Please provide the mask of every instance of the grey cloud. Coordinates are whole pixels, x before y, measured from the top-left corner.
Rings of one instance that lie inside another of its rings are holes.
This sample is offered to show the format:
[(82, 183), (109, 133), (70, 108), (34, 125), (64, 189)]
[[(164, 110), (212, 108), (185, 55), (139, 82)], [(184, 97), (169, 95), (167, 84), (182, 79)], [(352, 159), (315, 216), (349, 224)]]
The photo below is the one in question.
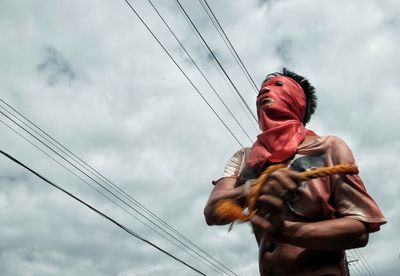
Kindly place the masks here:
[[(52, 2), (34, 1), (22, 7), (14, 1), (6, 1), (4, 5), (9, 14), (18, 13), (18, 21), (10, 17), (0, 17), (8, 23), (0, 25), (7, 51), (0, 52), (6, 71), (1, 75), (0, 92), (2, 97), (154, 212), (240, 275), (257, 275), (257, 247), (248, 225), (237, 224), (229, 234), (226, 227), (208, 227), (204, 221), (202, 209), (212, 188), (211, 180), (220, 177), (226, 161), (239, 147), (197, 94), (129, 10), (125, 6), (105, 3), (72, 1), (62, 9)], [(275, 71), (290, 62), (290, 69), (307, 76), (317, 89), (319, 105), (309, 127), (321, 135), (335, 134), (344, 138), (354, 151), (368, 190), (380, 205), (389, 221), (380, 232), (371, 235), (370, 243), (363, 252), (371, 262), (377, 275), (395, 275), (399, 260), (391, 258), (397, 249), (398, 216), (400, 209), (396, 199), (400, 193), (395, 180), (400, 178), (396, 154), (398, 150), (397, 106), (399, 102), (397, 48), (399, 41), (393, 19), (398, 17), (397, 1), (366, 2), (361, 10), (353, 1), (339, 5), (322, 1), (267, 1), (266, 6), (254, 1), (215, 1), (210, 3), (241, 57), (259, 83), (268, 72)], [(133, 239), (84, 208), (3, 159), (1, 163), (0, 208), (0, 275), (55, 275), (192, 275), (190, 271), (176, 262)], [(118, 208), (114, 206), (0, 124), (0, 146), (44, 174), (123, 222), (136, 231), (191, 262), (197, 263)], [(243, 114), (242, 110), (174, 5), (166, 1), (157, 2), (188, 48), (193, 53), (235, 113), (254, 137), (258, 133)], [(250, 104), (254, 103), (255, 95), (246, 82), (196, 1), (183, 1), (209, 42)], [(250, 145), (218, 103), (179, 50), (175, 43), (143, 1), (140, 6), (145, 18), (177, 57), (224, 119), (246, 145)], [(19, 32), (11, 32), (4, 26), (14, 26)], [(198, 264), (209, 275), (217, 274)], [(43, 54), (43, 45), (52, 45)], [(80, 97), (71, 97), (72, 91)]]
[(284, 66), (289, 66), (291, 61), (291, 49), (293, 44), (292, 40), (288, 39), (284, 39), (277, 45), (276, 50), (276, 52), (277, 56), (281, 58), (283, 67)]
[(76, 78), (76, 74), (69, 63), (62, 54), (62, 53), (53, 47), (45, 47), (45, 60), (38, 65), (37, 64), (37, 69), (46, 76), (47, 81), (48, 85), (53, 86), (60, 83), (60, 82), (64, 82), (68, 83)]

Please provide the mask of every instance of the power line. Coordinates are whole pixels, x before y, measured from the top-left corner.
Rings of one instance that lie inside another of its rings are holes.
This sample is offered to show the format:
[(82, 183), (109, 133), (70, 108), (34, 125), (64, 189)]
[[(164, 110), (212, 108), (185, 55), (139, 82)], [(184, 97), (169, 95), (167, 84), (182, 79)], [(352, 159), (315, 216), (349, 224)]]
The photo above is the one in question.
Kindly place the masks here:
[(201, 275), (207, 275), (195, 268), (179, 258), (144, 238), (139, 235), (132, 230), (113, 219), (97, 209), (79, 198), (66, 190), (57, 185), (21, 162), (16, 159), (10, 155), (1, 150), (0, 149), (0, 153), (14, 162), (19, 165), (23, 167), (38, 177), (52, 186), (66, 194), (70, 197), (76, 200), (98, 214), (119, 227), (125, 231), (132, 236), (144, 242), (160, 251), (186, 266)]
[(214, 53), (199, 31), (194, 23), (189, 16), (184, 8), (179, 1), (180, 0), (176, 0), (176, 2), (179, 6), (181, 11), (188, 20), (195, 30), (197, 34), (198, 34), (202, 41), (209, 51), (210, 53), (217, 63), (232, 86), (238, 95), (245, 105), (249, 112), (251, 114), (255, 121), (257, 121), (257, 119), (253, 112), (233, 82)]
[(211, 105), (206, 99), (197, 87), (188, 76), (177, 62), (172, 56), (153, 32), (147, 24), (138, 13), (130, 3), (128, 0), (122, 0), (125, 2), (138, 18), (141, 22), (151, 34), (153, 37), (162, 48), (169, 57), (181, 72), (200, 96), (206, 103), (213, 112), (228, 131), (238, 143), (241, 147), (244, 147), (236, 136), (226, 124)]
[(259, 93), (258, 88), (256, 84), (247, 69), (242, 60), (235, 49), (220, 23), (219, 22), (212, 9), (206, 0), (200, 1), (202, 0), (199, 0), (200, 3), (216, 29), (220, 35), (224, 42), (227, 47), (231, 53), (249, 82), (250, 84), (254, 89), (256, 93), (257, 94)]
[(368, 270), (369, 271), (373, 274), (372, 275), (376, 276), (376, 275), (372, 268), (366, 260), (365, 258), (359, 249), (355, 248), (357, 249), (354, 249), (354, 251), (358, 252), (360, 255), (362, 262), (365, 263), (366, 266)]
[(356, 263), (355, 266), (356, 267), (359, 269), (357, 270), (362, 272), (361, 273), (360, 275), (367, 276), (371, 276), (371, 275), (366, 269), (364, 265), (361, 261), (359, 256), (358, 256), (354, 250), (352, 252), (357, 255), (358, 258)]
[[(126, 212), (134, 217), (151, 229), (153, 231), (161, 236), (197, 260), (201, 262), (218, 273), (215, 269), (216, 268), (221, 272), (225, 273), (220, 267), (204, 257), (160, 226), (141, 213), (141, 212), (122, 199), (92, 177), (73, 164), (63, 156), (21, 125), (0, 110), (0, 113), (26, 132), (36, 140), (56, 154), (72, 166), (116, 198), (145, 219), (172, 238), (185, 247), (183, 248), (142, 220), (116, 203), (112, 199), (111, 201)], [(116, 185), (90, 166), (85, 162), (63, 146), (39, 127), (33, 123), (3, 100), (1, 98), (0, 100), (14, 111), (37, 128), (67, 151), (69, 152), (87, 166), (91, 168), (92, 172), (86, 168), (84, 169), (98, 178), (105, 184), (124, 196), (124, 198), (131, 202), (151, 216), (171, 229), (177, 234), (193, 245), (195, 244), (185, 237), (145, 207)], [(28, 128), (50, 143), (78, 165), (84, 167), (72, 157), (53, 143), (44, 137), (34, 129), (18, 118), (0, 105), (1, 109), (2, 108), (22, 123)], [(67, 168), (49, 155), (7, 124), (0, 120), (4, 124), (20, 136), (65, 168)], [(93, 188), (94, 187), (72, 172), (76, 176), (85, 183)], [(202, 260), (199, 259), (184, 248), (190, 249), (189, 250), (202, 259)], [(207, 254), (214, 262), (221, 263), (210, 256)], [(201, 250), (196, 244), (197, 248)], [(94, 189), (99, 192), (95, 187)], [(103, 196), (105, 195), (100, 192)], [(68, 168), (67, 170), (71, 172)], [(207, 262), (206, 264), (203, 260)]]
[[(157, 221), (165, 226), (198, 250), (223, 267), (235, 275), (237, 275), (222, 263), (210, 255), (191, 240), (185, 236), (150, 210), (143, 205), (113, 182), (91, 166), (63, 145), (24, 115), (2, 99), (0, 99), (5, 105), (29, 123), (27, 124), (16, 116), (0, 105), (3, 109), (27, 127), (60, 151), (86, 170), (95, 176), (101, 181), (106, 184), (109, 185), (120, 194), (129, 201), (149, 215)], [(136, 216), (131, 213), (116, 203), (115, 202), (82, 178), (69, 169), (26, 138), (20, 133), (1, 120), (0, 121), (14, 132), (64, 168), (88, 185), (125, 211), (130, 214), (155, 232), (165, 238), (170, 242), (182, 249), (181, 247), (170, 240)], [(40, 131), (40, 133), (29, 125), (30, 124)], [(139, 213), (138, 211), (130, 206), (130, 208)], [(151, 221), (147, 218), (145, 218), (153, 224), (155, 223)], [(45, 135), (44, 137), (41, 133)]]
[[(148, 0), (148, 1), (157, 14), (166, 26), (175, 39), (186, 54), (199, 72), (206, 81), (215, 94), (223, 104), (240, 127), (246, 135), (250, 141), (250, 142), (254, 142), (252, 140), (232, 112), (229, 108), (225, 103), (213, 86), (200, 68), (186, 49), (177, 36), (170, 26), (166, 21), (159, 11), (155, 6), (151, 0)], [(225, 268), (236, 275), (236, 274), (224, 265), (217, 260), (216, 261)], [(193, 245), (204, 253), (211, 257), (208, 253), (197, 247), (197, 245), (193, 244)]]
[(358, 268), (357, 264), (359, 261), (359, 260), (354, 258), (353, 256), (348, 253), (348, 251), (347, 250), (346, 255), (350, 256), (349, 257), (349, 258), (348, 262), (346, 257), (347, 264), (347, 268), (350, 270), (348, 271), (352, 270), (356, 270), (361, 276), (364, 275), (362, 271)]
[(199, 67), (192, 57), (188, 52), (184, 46), (171, 28), (164, 18), (160, 13), (151, 0), (148, 0), (148, 1), (157, 14), (166, 26), (175, 39), (186, 54), (189, 58), (193, 64), (200, 73), (204, 79), (221, 102), (228, 111), (229, 113), (245, 134), (250, 141), (252, 143), (254, 142), (253, 141), (248, 134), (236, 117), (220, 96), (203, 72)]
[(373, 271), (371, 267), (369, 266), (361, 252), (357, 249), (353, 249), (353, 252), (357, 255), (361, 262), (361, 266), (365, 269), (368, 274), (368, 275), (375, 276), (377, 275), (373, 272)]
[[(211, 269), (218, 273), (214, 268), (209, 266), (208, 264), (201, 260), (200, 260), (186, 249), (170, 239), (166, 236), (144, 221), (125, 208), (91, 184), (75, 173), (67, 167), (54, 158), (42, 149), (33, 143), (25, 137), (19, 132), (14, 129), (9, 125), (0, 119), (0, 122), (5, 125), (15, 133), (33, 146), (39, 150), (55, 162), (61, 166), (94, 190), (99, 193), (105, 198), (133, 217), (160, 236), (194, 258), (210, 268)], [(163, 229), (147, 218), (143, 216), (140, 212), (129, 205), (125, 201), (120, 200), (140, 215), (146, 219), (172, 237), (180, 243), (183, 244), (182, 242), (178, 240)], [(110, 193), (115, 197), (115, 195), (107, 190)], [(192, 250), (188, 247), (192, 252), (196, 252)], [(207, 260), (207, 261), (213, 265), (212, 263)]]
[[(151, 31), (140, 17), (135, 11), (128, 1), (125, 1), (131, 8), (139, 18), (145, 25), (160, 45), (167, 53), (188, 80), (192, 85), (199, 93), (213, 111), (217, 117), (218, 117), (228, 130), (234, 137), (241, 146), (242, 146), (239, 141), (230, 130), (207, 101), (205, 99), (187, 76), (185, 73), (176, 62), (173, 58), (163, 46), (157, 38)], [(94, 181), (99, 184), (99, 183), (80, 169), (78, 168), (69, 161), (62, 156), (56, 152), (51, 148), (47, 147), (54, 152), (71, 165), (77, 169), (82, 173)], [(125, 203), (127, 205), (132, 207), (119, 197), (109, 190), (102, 185), (100, 184), (101, 187), (106, 190), (121, 201)], [(24, 128), (22, 126), (22, 129), (23, 129), (36, 139), (38, 139), (38, 138)], [(7, 117), (13, 121), (13, 120), (6, 115), (2, 112), (1, 112), (3, 115)], [(44, 145), (46, 144), (41, 141), (42, 140), (37, 140)], [(20, 128), (21, 126), (22, 125), (17, 124)]]
[(253, 83), (251, 78), (249, 78), (241, 64), (241, 59), (238, 58), (237, 54), (235, 54), (236, 50), (235, 52), (229, 44), (231, 42), (227, 40), (227, 37), (225, 33), (216, 18), (211, 9), (204, 4), (201, 0), (199, 0), (199, 2), (202, 6), (203, 9), (207, 15), (210, 20), (212, 24), (215, 28), (226, 46), (241, 70), (244, 74), (246, 78), (249, 82), (252, 87), (258, 93), (255, 83)]
[[(242, 100), (238, 95), (229, 82), (215, 59), (212, 59), (212, 63), (232, 94), (235, 99), (240, 106), (243, 111), (245, 115), (249, 120), (251, 124), (255, 129), (258, 133), (259, 130), (258, 121), (253, 119), (254, 118), (251, 113), (246, 107)], [(188, 19), (182, 11), (180, 7), (177, 3), (178, 2), (174, 1), (175, 4), (182, 15), (182, 16), (194, 34), (196, 38), (199, 42), (199, 45), (201, 45), (207, 55), (210, 55), (209, 51), (202, 41), (200, 37)]]
[[(0, 100), (12, 110), (40, 131), (40, 133), (21, 120), (16, 116), (0, 105), (3, 109), (30, 129), (48, 142), (74, 161), (77, 164), (85, 168), (89, 172), (94, 175), (104, 183), (112, 186), (129, 201), (149, 215), (165, 226), (198, 250), (235, 275), (235, 273), (219, 261), (210, 255), (191, 240), (182, 234), (143, 205), (102, 174), (95, 169), (55, 139), (41, 128), (2, 99)], [(47, 153), (26, 138), (20, 133), (1, 120), (0, 121), (14, 132), (39, 150), (85, 183), (104, 196), (125, 211), (130, 214), (155, 232), (165, 238), (172, 243), (182, 249), (181, 247), (170, 240), (153, 228), (144, 222), (139, 218), (123, 208), (86, 181), (68, 168), (59, 162)], [(50, 139), (50, 140), (43, 136), (42, 133)], [(146, 218), (148, 220), (154, 224), (155, 223)], [(134, 211), (138, 212), (135, 208)]]

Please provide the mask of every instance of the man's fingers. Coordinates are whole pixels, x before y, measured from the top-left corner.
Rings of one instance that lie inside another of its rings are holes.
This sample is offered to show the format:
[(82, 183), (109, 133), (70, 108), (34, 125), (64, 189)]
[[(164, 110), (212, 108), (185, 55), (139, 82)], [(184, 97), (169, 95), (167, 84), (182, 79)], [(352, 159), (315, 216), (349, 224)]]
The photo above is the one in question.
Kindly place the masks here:
[(263, 194), (268, 194), (276, 196), (279, 196), (285, 189), (285, 187), (275, 179), (271, 179), (263, 186), (262, 191)]
[(271, 222), (269, 221), (264, 217), (257, 214), (250, 218), (251, 223), (252, 223), (257, 226), (263, 229), (263, 230), (267, 230), (269, 232), (273, 232), (273, 228), (274, 228)]
[(258, 205), (260, 210), (265, 210), (266, 213), (280, 214), (284, 212), (285, 207), (285, 203), (279, 198), (275, 196), (270, 195), (266, 195), (264, 194), (259, 197), (257, 201), (257, 205)]
[(262, 216), (258, 214), (257, 214), (250, 218), (250, 222), (254, 225), (259, 227), (265, 231), (271, 236), (279, 232), (283, 222), (282, 220), (273, 220), (272, 217), (268, 219), (264, 216)]
[(288, 198), (290, 194), (296, 191), (300, 182), (299, 173), (288, 169), (280, 169), (280, 170), (273, 172), (267, 179), (261, 191), (262, 194), (268, 194), (284, 198)]
[(290, 169), (282, 169), (271, 173), (270, 177), (278, 182), (287, 189), (290, 190), (296, 190), (300, 181), (299, 173), (294, 171)]

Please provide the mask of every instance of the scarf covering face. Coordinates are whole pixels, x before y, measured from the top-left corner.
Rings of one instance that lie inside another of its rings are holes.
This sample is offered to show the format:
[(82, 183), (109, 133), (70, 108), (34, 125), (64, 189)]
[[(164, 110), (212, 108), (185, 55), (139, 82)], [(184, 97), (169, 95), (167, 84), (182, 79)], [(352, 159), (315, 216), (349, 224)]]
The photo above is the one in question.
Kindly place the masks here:
[(306, 106), (306, 100), (304, 91), (298, 83), (289, 77), (281, 76), (277, 76), (268, 80), (262, 84), (259, 95), (257, 97), (257, 110), (259, 121), (259, 125), (262, 133), (257, 136), (257, 140), (254, 144), (250, 152), (247, 162), (247, 166), (251, 168), (257, 165), (261, 165), (267, 161), (275, 163), (282, 162), (294, 155), (297, 150), (299, 145), (305, 138), (307, 134), (316, 135), (312, 132), (307, 130), (302, 123), (305, 114)]

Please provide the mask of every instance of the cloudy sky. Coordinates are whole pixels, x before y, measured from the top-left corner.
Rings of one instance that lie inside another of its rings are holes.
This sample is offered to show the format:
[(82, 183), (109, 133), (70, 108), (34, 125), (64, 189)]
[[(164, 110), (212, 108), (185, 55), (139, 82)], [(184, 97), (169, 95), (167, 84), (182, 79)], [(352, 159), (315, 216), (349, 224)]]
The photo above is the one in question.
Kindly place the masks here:
[[(205, 224), (202, 211), (212, 187), (211, 180), (219, 178), (227, 160), (240, 146), (145, 28), (123, 0), (103, 1), (86, 0), (54, 1), (47, 0), (22, 1), (0, 0), (0, 92), (1, 98), (188, 238), (239, 275), (258, 275), (257, 245), (248, 225), (236, 225), (229, 234), (226, 227), (210, 227)], [(344, 139), (352, 148), (367, 189), (377, 202), (389, 221), (380, 232), (371, 235), (368, 246), (356, 252), (350, 252), (351, 259), (360, 259), (360, 251), (376, 275), (396, 275), (400, 267), (400, 187), (397, 182), (400, 177), (400, 168), (395, 158), (400, 149), (398, 119), (400, 99), (400, 61), (398, 50), (400, 43), (400, 5), (398, 0), (341, 1), (295, 0), (262, 1), (258, 0), (219, 1), (209, 0), (210, 5), (257, 85), (267, 73), (279, 70), (284, 66), (308, 77), (317, 90), (320, 104), (308, 127), (321, 135), (336, 135)], [(0, 156), (0, 275), (197, 275), (195, 272), (128, 234), (5, 158)], [(145, 225), (88, 186), (96, 184), (0, 114), (0, 124), (0, 148), (88, 202), (141, 235), (209, 275), (220, 275), (195, 254), (190, 255), (155, 233)], [(174, 1), (154, 0), (155, 5), (251, 138), (255, 138), (258, 132), (233, 90), (227, 83), (181, 13)], [(250, 147), (251, 142), (226, 110), (146, 0), (130, 1), (156, 35), (242, 144)], [(184, 0), (182, 4), (254, 112), (255, 93), (197, 0)], [(88, 183), (83, 182), (15, 133), (10, 126)], [(360, 260), (351, 266), (355, 276), (363, 273)], [(6, 105), (1, 102), (1, 111), (8, 115)]]

